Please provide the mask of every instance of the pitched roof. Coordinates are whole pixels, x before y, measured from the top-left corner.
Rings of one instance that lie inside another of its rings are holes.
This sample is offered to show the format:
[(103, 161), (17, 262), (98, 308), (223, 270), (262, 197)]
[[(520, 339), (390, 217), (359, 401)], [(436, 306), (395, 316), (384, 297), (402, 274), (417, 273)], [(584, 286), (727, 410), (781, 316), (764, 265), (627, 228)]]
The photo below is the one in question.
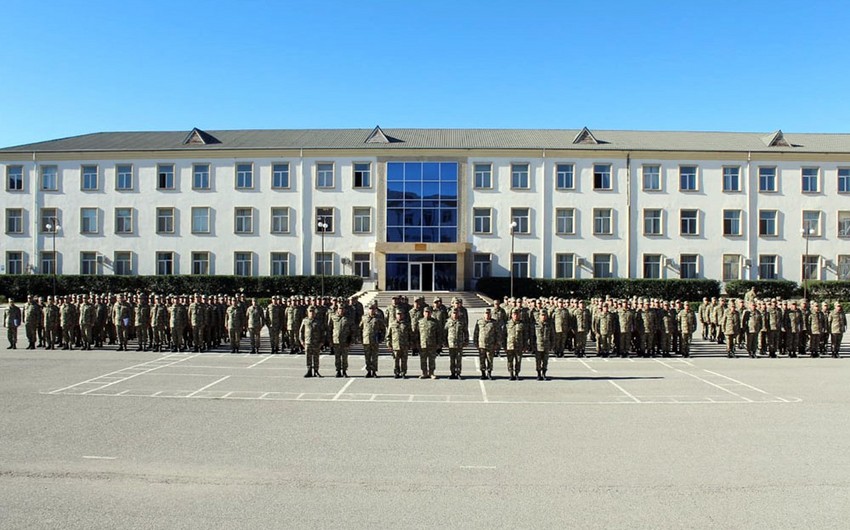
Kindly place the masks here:
[[(185, 143), (187, 131), (155, 132), (101, 132), (0, 149), (0, 153), (115, 151), (156, 151), (254, 149), (407, 149), (556, 149), (579, 150), (783, 152), (850, 153), (850, 134), (781, 133), (782, 142), (769, 142), (777, 137), (775, 133), (766, 137), (765, 133), (596, 130), (591, 135), (598, 143), (574, 143), (577, 138), (581, 138), (583, 130), (568, 129), (312, 129), (199, 131), (200, 137), (216, 139), (218, 143)], [(389, 141), (384, 143), (381, 135)]]

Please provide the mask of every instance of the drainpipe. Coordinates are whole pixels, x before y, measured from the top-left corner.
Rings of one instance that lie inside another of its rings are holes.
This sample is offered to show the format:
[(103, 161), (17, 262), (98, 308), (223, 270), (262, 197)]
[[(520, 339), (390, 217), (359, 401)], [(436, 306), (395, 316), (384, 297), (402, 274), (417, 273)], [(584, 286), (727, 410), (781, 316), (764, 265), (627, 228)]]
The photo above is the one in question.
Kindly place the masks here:
[[(303, 147), (299, 149), (299, 169), (302, 180), (301, 187), (299, 191), (300, 199), (302, 226), (301, 230), (304, 235), (302, 239), (302, 256), (297, 274), (305, 274), (305, 268), (308, 263), (312, 263), (312, 257), (311, 253), (313, 234), (313, 228), (315, 225), (315, 220), (312, 212), (307, 212), (308, 215), (304, 216), (306, 199), (306, 192), (309, 188), (306, 186), (310, 183), (305, 179), (303, 149)], [(310, 220), (305, 222), (305, 219)]]
[[(551, 268), (551, 263), (553, 259), (552, 247), (551, 243), (554, 239), (548, 234), (552, 227), (549, 222), (549, 218), (548, 214), (554, 206), (551, 201), (547, 209), (547, 196), (551, 198), (555, 195), (550, 192), (547, 180), (546, 155), (546, 151), (544, 147), (542, 150), (542, 177), (539, 181), (543, 193), (540, 193), (541, 203), (540, 213), (541, 221), (537, 226), (542, 226), (541, 234), (540, 273), (540, 278), (554, 278)], [(549, 252), (547, 252), (547, 242), (548, 244)]]
[(33, 165), (32, 174), (29, 184), (31, 188), (32, 196), (32, 204), (31, 215), (34, 217), (31, 223), (32, 229), (32, 252), (28, 265), (31, 271), (39, 265), (39, 244), (40, 232), (39, 228), (40, 218), (40, 211), (38, 207), (40, 187), (38, 184), (38, 167), (37, 163), (36, 152), (32, 151), (32, 158)]
[(632, 234), (632, 210), (631, 197), (632, 193), (631, 182), (631, 170), (630, 151), (626, 156), (626, 205), (627, 209), (626, 213), (627, 227), (626, 233), (627, 243), (627, 271), (628, 275), (627, 278), (631, 279), (633, 271), (632, 262), (633, 252), (632, 245), (633, 241)]
[(759, 218), (756, 202), (758, 195), (753, 193), (753, 184), (751, 180), (751, 152), (747, 151), (746, 177), (747, 187), (748, 223), (749, 227), (747, 231), (747, 246), (750, 263), (748, 274), (749, 280), (756, 280), (758, 269), (758, 258), (757, 254), (758, 250), (758, 238), (757, 234)]

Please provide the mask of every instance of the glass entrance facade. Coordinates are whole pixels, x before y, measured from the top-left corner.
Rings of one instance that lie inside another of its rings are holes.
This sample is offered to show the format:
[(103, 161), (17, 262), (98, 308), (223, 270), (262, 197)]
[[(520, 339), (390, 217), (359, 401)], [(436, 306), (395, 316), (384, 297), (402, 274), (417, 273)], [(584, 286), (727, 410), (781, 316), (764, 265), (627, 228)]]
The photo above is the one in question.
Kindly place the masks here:
[(451, 291), (456, 288), (457, 270), (457, 256), (453, 254), (388, 254), (386, 264), (386, 289), (393, 291)]
[(387, 243), (456, 243), (458, 239), (458, 164), (454, 162), (387, 162)]

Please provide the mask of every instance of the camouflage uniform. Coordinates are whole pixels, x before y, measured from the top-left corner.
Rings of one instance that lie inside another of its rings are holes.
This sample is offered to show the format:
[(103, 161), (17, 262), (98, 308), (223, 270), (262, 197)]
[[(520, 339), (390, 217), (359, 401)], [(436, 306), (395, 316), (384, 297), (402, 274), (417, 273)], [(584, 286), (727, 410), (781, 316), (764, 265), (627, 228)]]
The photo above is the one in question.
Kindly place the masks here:
[(450, 365), (450, 379), (459, 379), (462, 371), (462, 363), (463, 349), (468, 340), (465, 331), (463, 323), (459, 318), (459, 313), (453, 310), (452, 315), (444, 326), (445, 346), (449, 349)]
[(155, 304), (152, 311), (152, 325), (154, 333), (154, 347), (155, 351), (160, 351), (168, 345), (169, 339), (168, 329), (169, 321), (169, 311), (163, 301), (158, 299)]
[(443, 330), (436, 319), (431, 316), (432, 313), (431, 308), (426, 306), (424, 309), (423, 317), (418, 321), (418, 327), (420, 358), (420, 364), (422, 372), (421, 378), (429, 378), (436, 379), (435, 371), (436, 359), (436, 350), (441, 344)]
[(42, 308), (38, 302), (34, 300), (27, 302), (24, 308), (24, 320), (25, 330), (28, 342), (27, 349), (35, 349), (37, 340), (37, 332), (40, 326), (43, 322), (43, 313)]
[(382, 317), (378, 315), (376, 306), (372, 306), (368, 312), (362, 317), (360, 325), (360, 331), (364, 352), (364, 362), (366, 367), (367, 373), (366, 377), (377, 377), (379, 345), (386, 334), (386, 325)]
[(498, 322), (492, 318), (491, 310), (486, 308), (484, 318), (478, 320), (474, 329), (473, 336), (473, 341), (478, 349), (481, 375), (481, 379), (492, 379), (493, 358), (499, 339), (500, 330)]
[(78, 321), (78, 317), (75, 306), (69, 299), (63, 303), (60, 309), (60, 324), (62, 331), (62, 336), (63, 350), (68, 350), (73, 349), (73, 329)]
[(18, 330), (18, 328), (22, 320), (22, 313), (20, 308), (14, 304), (11, 300), (10, 304), (5, 313), (4, 318), (4, 325), (7, 329), (7, 337), (9, 341), (9, 349), (16, 349)]
[(188, 313), (185, 306), (176, 298), (170, 310), (170, 326), (171, 336), (172, 352), (181, 351), (185, 351), (185, 347), (184, 335), (188, 318)]
[(547, 372), (548, 368), (548, 359), (554, 338), (554, 334), (552, 326), (548, 319), (548, 314), (544, 311), (535, 329), (535, 353), (536, 367), (538, 374), (538, 380), (548, 380)]
[(838, 358), (839, 356), (841, 342), (847, 327), (847, 323), (846, 316), (843, 311), (841, 306), (838, 303), (835, 308), (830, 314), (828, 320), (828, 324), (831, 336), (832, 352), (833, 357)]
[(299, 340), (306, 354), (307, 372), (304, 377), (321, 377), (319, 370), (319, 354), (324, 338), (324, 331), (321, 323), (316, 316), (317, 310), (311, 306), (308, 310), (306, 317), (301, 320), (298, 335)]
[(395, 367), (394, 373), (396, 378), (406, 377), (408, 354), (412, 341), (412, 333), (410, 325), (404, 318), (405, 311), (396, 311), (396, 320), (391, 323), (388, 327), (386, 341), (388, 346), (393, 352)]
[(690, 357), (690, 347), (693, 333), (696, 329), (696, 315), (689, 307), (685, 307), (677, 314), (678, 326), (682, 335), (681, 352), (683, 357)]
[(146, 298), (135, 306), (135, 317), (136, 335), (138, 342), (138, 351), (146, 351), (150, 348), (151, 328), (151, 308)]
[(226, 309), (226, 327), (228, 332), (229, 342), (231, 349), (231, 353), (239, 353), (239, 349), (242, 331), (245, 325), (245, 315), (238, 303), (234, 303)]
[(189, 325), (192, 333), (193, 351), (196, 352), (205, 351), (204, 342), (204, 338), (206, 330), (206, 305), (200, 299), (200, 297), (196, 297), (194, 301), (188, 306)]
[(251, 353), (259, 353), (260, 347), (261, 332), (264, 325), (264, 314), (262, 309), (257, 304), (256, 300), (252, 300), (252, 305), (248, 306), (245, 314), (246, 320), (246, 326), (248, 331), (251, 347)]
[(350, 348), (354, 340), (355, 335), (354, 322), (350, 317), (346, 315), (344, 309), (340, 308), (329, 317), (329, 327), (331, 328), (332, 342), (335, 360), (335, 368), (337, 373), (337, 377), (348, 377), (347, 371)]
[(508, 370), (512, 380), (518, 380), (519, 378), (523, 353), (526, 349), (526, 336), (525, 325), (521, 318), (521, 311), (515, 309), (512, 313), (512, 318), (508, 322), (506, 328), (506, 349)]
[(96, 319), (96, 306), (92, 304), (89, 300), (85, 300), (80, 307), (79, 314), (79, 323), (81, 330), (83, 345), (83, 349), (91, 351), (94, 338), (93, 335), (93, 330)]
[(588, 333), (591, 331), (592, 317), (589, 310), (581, 306), (576, 312), (576, 326), (575, 330), (576, 334), (576, 343), (575, 348), (577, 357), (584, 357), (586, 352), (586, 346)]

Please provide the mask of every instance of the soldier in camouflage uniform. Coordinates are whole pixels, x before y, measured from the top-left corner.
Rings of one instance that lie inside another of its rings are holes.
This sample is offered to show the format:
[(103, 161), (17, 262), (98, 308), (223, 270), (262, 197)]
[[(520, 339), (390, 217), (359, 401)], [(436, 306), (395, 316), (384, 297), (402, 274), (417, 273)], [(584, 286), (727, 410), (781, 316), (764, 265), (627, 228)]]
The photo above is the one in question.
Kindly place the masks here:
[(733, 302), (719, 320), (719, 327), (722, 334), (726, 336), (727, 346), (727, 357), (732, 358), (736, 357), (735, 350), (735, 340), (739, 333), (741, 328), (740, 314), (737, 310)]
[(690, 347), (693, 334), (696, 330), (697, 323), (696, 314), (691, 310), (688, 302), (684, 302), (683, 309), (679, 311), (677, 316), (678, 326), (682, 336), (681, 349), (682, 356), (686, 358), (690, 357)]
[(585, 302), (581, 300), (575, 316), (576, 320), (576, 343), (575, 348), (576, 356), (580, 358), (586, 356), (586, 347), (588, 334), (591, 330), (592, 321), (592, 317), (589, 310), (585, 306)]
[(282, 305), (281, 300), (279, 296), (273, 296), (270, 304), (266, 309), (266, 314), (265, 318), (269, 331), (269, 335), (271, 347), (271, 353), (275, 354), (280, 353), (281, 341), (281, 334), (286, 326), (286, 307)]
[(206, 308), (203, 302), (200, 294), (195, 294), (194, 299), (189, 305), (187, 310), (188, 314), (188, 322), (191, 330), (192, 338), (192, 346), (193, 352), (200, 352), (205, 351), (204, 342), (204, 338), (206, 330)]
[(619, 343), (617, 348), (620, 357), (625, 358), (629, 357), (632, 345), (633, 338), (635, 330), (635, 316), (633, 311), (626, 302), (621, 302), (620, 307), (617, 313), (617, 317), (619, 322)]
[(14, 300), (10, 298), (8, 301), (9, 305), (4, 315), (4, 325), (7, 329), (7, 337), (9, 341), (9, 349), (16, 349), (18, 329), (22, 321), (22, 313), (20, 308), (15, 304)]
[(756, 354), (758, 345), (758, 337), (763, 327), (763, 315), (756, 308), (756, 303), (750, 302), (749, 310), (741, 327), (745, 330), (746, 336), (746, 348), (748, 353), (751, 358), (756, 358)]
[(440, 297), (436, 297), (433, 301), (432, 310), (432, 317), (438, 322), (440, 331), (440, 338), (439, 345), (437, 349), (437, 353), (438, 355), (442, 353), (442, 348), (446, 342), (446, 338), (445, 333), (447, 320), (449, 319), (449, 313), (447, 308), (443, 305)]
[(810, 353), (811, 357), (816, 358), (820, 356), (820, 352), (821, 340), (825, 339), (825, 335), (827, 331), (827, 322), (824, 314), (820, 309), (819, 303), (813, 303), (811, 312), (808, 317), (808, 323), (807, 327), (810, 335)]
[(168, 346), (169, 338), (169, 332), (168, 327), (170, 319), (168, 309), (162, 297), (156, 296), (154, 299), (154, 306), (152, 310), (152, 322), (154, 341), (154, 350), (160, 352)]
[(607, 358), (611, 353), (614, 336), (615, 326), (615, 317), (611, 312), (607, 303), (602, 306), (602, 309), (597, 318), (595, 331), (598, 339), (599, 349), (598, 355)]
[(423, 317), (419, 321), (418, 326), (420, 361), (422, 372), (420, 379), (428, 378), (437, 379), (435, 372), (436, 362), (436, 350), (441, 344), (443, 330), (440, 326), (437, 320), (432, 317), (432, 310), (430, 306), (425, 305), (423, 309)]
[(306, 310), (300, 298), (296, 298), (287, 308), (286, 315), (286, 320), (288, 328), (290, 344), (290, 354), (297, 354), (301, 349), (301, 343), (299, 337), (301, 323), (306, 315)]
[(35, 350), (36, 344), (38, 338), (37, 334), (39, 326), (43, 324), (43, 315), (42, 308), (38, 302), (34, 297), (28, 295), (28, 300), (24, 307), (24, 322), (26, 335), (28, 342), (27, 350)]
[(797, 306), (797, 302), (792, 302), (791, 307), (785, 315), (786, 343), (786, 349), (790, 357), (797, 358), (801, 345), (801, 335), (804, 329), (803, 314)]
[(828, 325), (830, 333), (832, 352), (832, 357), (839, 358), (840, 352), (840, 346), (847, 327), (847, 319), (840, 303), (836, 303), (834, 309), (830, 314), (828, 320)]
[(468, 340), (465, 334), (463, 323), (460, 319), (460, 315), (459, 311), (452, 309), (450, 317), (444, 327), (445, 346), (448, 348), (450, 360), (450, 379), (460, 379), (462, 370), (462, 363), (463, 349)]
[(508, 318), (506, 311), (501, 306), (501, 301), (497, 299), (493, 301), (493, 307), (491, 311), (491, 318), (496, 322), (497, 328), (497, 338), (495, 346), (494, 354), (495, 358), (500, 356), (500, 349), (504, 347), (506, 326)]
[(250, 354), (260, 354), (261, 332), (265, 323), (263, 310), (259, 306), (256, 298), (252, 298), (246, 312), (246, 325), (248, 332), (251, 348)]
[(119, 294), (116, 301), (111, 310), (112, 320), (115, 324), (118, 343), (118, 351), (127, 351), (128, 337), (131, 323), (130, 319), (131, 313), (131, 307), (126, 301), (123, 294)]
[(174, 297), (173, 303), (169, 312), (170, 320), (169, 324), (171, 333), (171, 338), (172, 352), (185, 351), (184, 335), (187, 322), (187, 318), (188, 314), (185, 307), (181, 302), (181, 297)]
[(537, 380), (550, 380), (547, 375), (548, 365), (548, 359), (554, 337), (554, 332), (548, 317), (548, 312), (544, 310), (540, 313), (538, 325), (535, 328), (535, 353), (536, 367), (538, 375)]
[(307, 316), (301, 320), (299, 331), (298, 333), (299, 341), (306, 354), (307, 371), (304, 377), (322, 377), (319, 371), (319, 365), (320, 351), (324, 337), (323, 324), (317, 319), (317, 312), (315, 306), (310, 306), (307, 310)]
[(47, 297), (47, 305), (46, 305), (43, 312), (44, 318), (44, 340), (46, 345), (46, 349), (51, 350), (53, 349), (58, 341), (58, 336), (60, 329), (60, 312), (59, 308), (55, 303), (53, 297)]
[(225, 318), (225, 324), (228, 334), (228, 340), (231, 349), (231, 353), (240, 353), (239, 349), (242, 329), (244, 328), (245, 316), (241, 309), (238, 298), (233, 297), (226, 311)]
[(566, 307), (563, 299), (558, 301), (557, 307), (552, 310), (552, 320), (555, 334), (553, 350), (556, 356), (560, 358), (563, 357), (567, 341), (567, 336), (569, 333), (569, 326), (570, 322), (569, 313)]
[(62, 303), (60, 307), (60, 324), (62, 331), (62, 350), (73, 350), (73, 329), (79, 318), (76, 312), (76, 308), (72, 301), (72, 297), (67, 297)]
[(354, 322), (346, 313), (344, 305), (338, 305), (336, 311), (329, 318), (329, 328), (331, 329), (332, 343), (335, 360), (336, 377), (348, 377), (347, 371), (350, 348), (354, 341), (355, 333), (355, 326)]
[(492, 375), (493, 359), (499, 338), (500, 329), (497, 321), (492, 318), (492, 312), (490, 308), (486, 308), (483, 318), (479, 319), (475, 326), (473, 334), (473, 342), (478, 349), (481, 375), (481, 379), (493, 379)]
[(94, 339), (93, 334), (93, 330), (96, 319), (96, 308), (91, 297), (85, 297), (79, 309), (79, 323), (81, 330), (83, 346), (82, 346), (84, 350), (91, 350)]
[(406, 319), (406, 312), (403, 310), (395, 310), (395, 321), (388, 326), (386, 340), (388, 347), (392, 350), (395, 364), (394, 372), (395, 378), (406, 378), (408, 355), (409, 350), (412, 343), (412, 333), (410, 325)]
[(151, 328), (151, 308), (149, 304), (147, 294), (140, 295), (139, 303), (135, 307), (135, 317), (136, 335), (138, 343), (137, 351), (148, 351), (150, 346)]
[(386, 325), (383, 319), (378, 313), (378, 308), (376, 304), (371, 304), (368, 311), (362, 318), (360, 324), (360, 331), (364, 352), (364, 363), (367, 371), (366, 378), (372, 378), (377, 377), (379, 346), (386, 334)]
[(521, 311), (518, 307), (512, 310), (511, 318), (506, 325), (506, 342), (505, 346), (506, 350), (508, 371), (510, 375), (510, 380), (520, 380), (520, 374), (522, 357), (527, 345), (526, 336), (525, 325), (522, 319)]

